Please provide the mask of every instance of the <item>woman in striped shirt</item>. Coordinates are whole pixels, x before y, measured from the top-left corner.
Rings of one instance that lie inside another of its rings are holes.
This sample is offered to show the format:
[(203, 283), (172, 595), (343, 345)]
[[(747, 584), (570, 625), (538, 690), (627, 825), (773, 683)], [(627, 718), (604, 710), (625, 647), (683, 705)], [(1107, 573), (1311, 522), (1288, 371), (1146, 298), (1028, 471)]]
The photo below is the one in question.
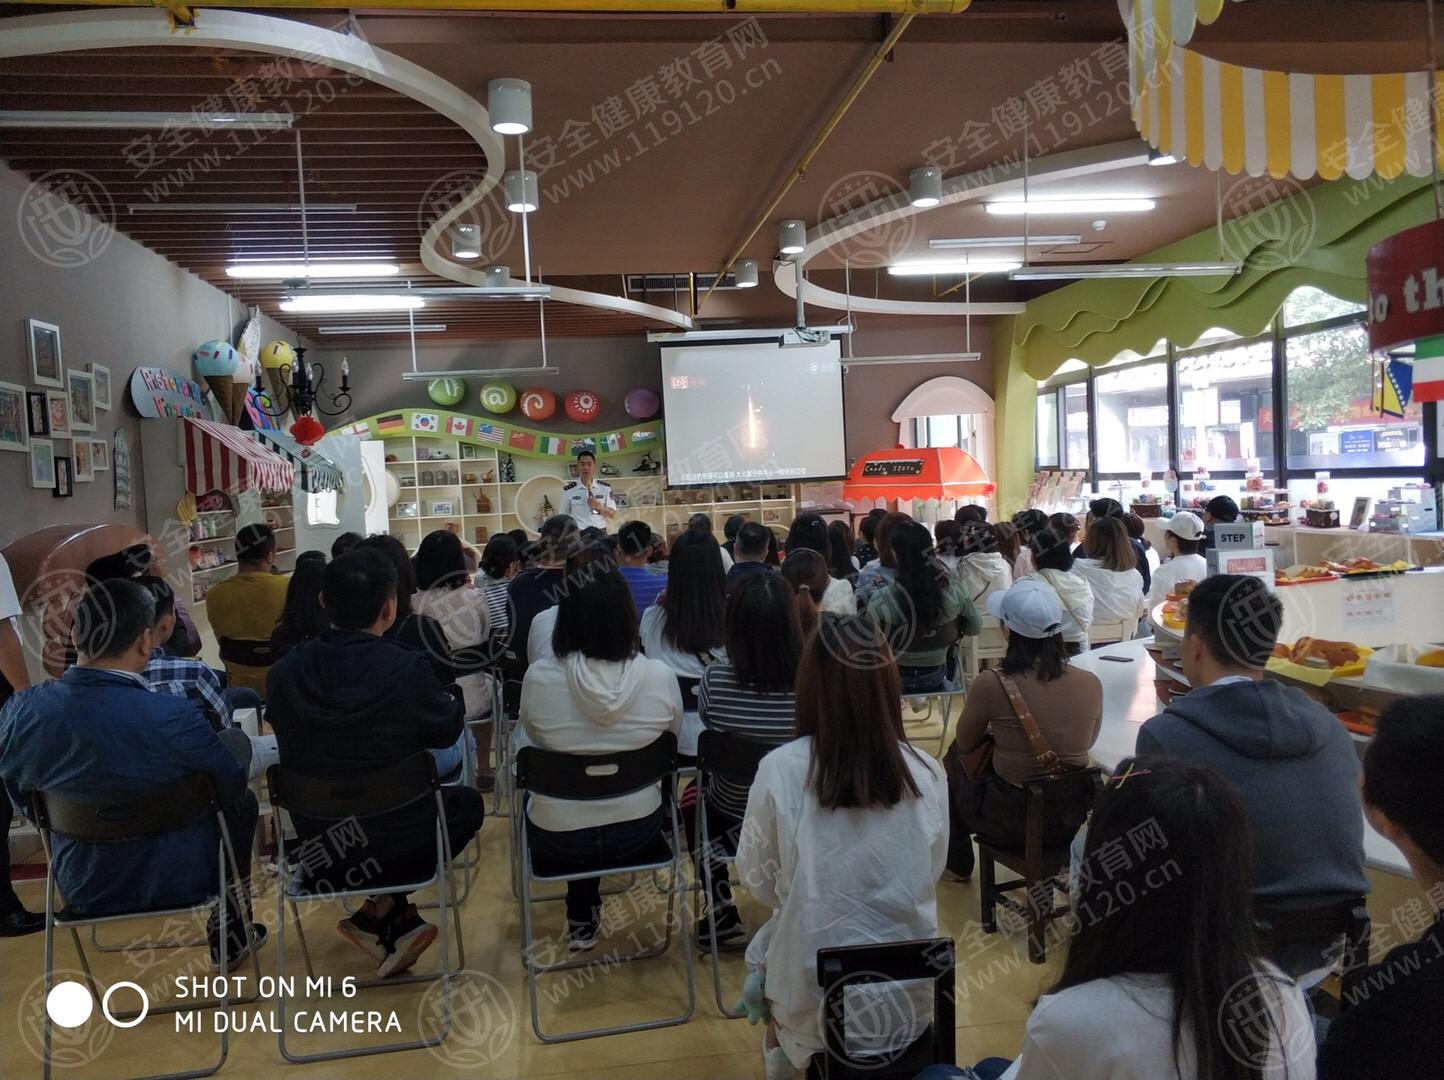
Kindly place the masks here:
[[(776, 574), (756, 574), (744, 580), (728, 598), (725, 619), (727, 659), (707, 666), (699, 688), (699, 714), (705, 728), (775, 745), (792, 740), (794, 732), (794, 683), (802, 645), (798, 613), (790, 586)], [(749, 789), (721, 779), (705, 778), (709, 833), (733, 852), (746, 809)], [(732, 897), (725, 864), (714, 861), (711, 869), (718, 944), (741, 936), (745, 932)], [(708, 919), (704, 916), (699, 923), (698, 940), (701, 947), (708, 947)]]
[(519, 552), (515, 540), (506, 533), (498, 533), (490, 537), (481, 556), (480, 573), (475, 577), (474, 588), (482, 594), (488, 615), (490, 634), (493, 639), (503, 638), (509, 627), (508, 584), (520, 569)]

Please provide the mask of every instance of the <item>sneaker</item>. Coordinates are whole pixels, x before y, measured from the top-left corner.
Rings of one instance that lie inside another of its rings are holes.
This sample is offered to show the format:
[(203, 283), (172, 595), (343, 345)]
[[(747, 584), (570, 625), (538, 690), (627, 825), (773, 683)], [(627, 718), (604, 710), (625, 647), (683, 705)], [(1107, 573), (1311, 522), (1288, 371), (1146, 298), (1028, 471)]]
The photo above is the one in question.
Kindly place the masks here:
[(381, 919), (367, 913), (363, 910), (341, 920), (336, 925), (337, 932), (344, 938), (379, 963), (386, 959), (389, 952), (384, 936), (385, 924)]
[[(729, 904), (715, 909), (716, 941), (718, 948), (747, 935), (736, 905)], [(699, 920), (696, 937), (697, 947), (704, 952), (711, 951), (712, 939), (708, 920), (705, 916)]]
[(764, 1038), (763, 1052), (764, 1066), (764, 1074), (767, 1080), (792, 1080), (798, 1073), (782, 1046), (768, 1047)]
[[(231, 954), (228, 958), (228, 970), (233, 971), (250, 957), (253, 945), (257, 952), (267, 941), (268, 933), (265, 925), (253, 923), (251, 929), (251, 940), (247, 941), (244, 937), (239, 937), (231, 943)], [(220, 966), (220, 949), (218, 940), (212, 940), (209, 947), (212, 966), (218, 970)]]
[(598, 943), (600, 929), (599, 920), (594, 919), (586, 922), (579, 922), (568, 920), (567, 928), (568, 938), (568, 949), (572, 952), (583, 952), (593, 950)]
[(379, 963), (378, 974), (381, 978), (387, 978), (407, 972), (435, 940), (439, 932), (435, 926), (422, 919), (416, 914), (414, 906), (408, 906), (407, 913), (392, 921), (388, 927), (391, 937), (392, 951)]

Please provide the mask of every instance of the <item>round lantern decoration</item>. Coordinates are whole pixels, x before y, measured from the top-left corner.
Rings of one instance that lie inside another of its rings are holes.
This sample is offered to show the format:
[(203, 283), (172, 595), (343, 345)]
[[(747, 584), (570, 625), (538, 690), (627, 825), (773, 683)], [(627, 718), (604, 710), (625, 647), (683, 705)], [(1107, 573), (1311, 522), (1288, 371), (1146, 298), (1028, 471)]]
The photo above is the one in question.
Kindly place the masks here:
[(570, 392), (565, 399), (564, 410), (567, 417), (576, 422), (587, 422), (595, 420), (601, 411), (601, 399), (596, 393), (590, 390), (582, 389)]
[(290, 434), (297, 443), (303, 446), (313, 445), (321, 440), (325, 434), (324, 426), (312, 416), (302, 416), (290, 427)]
[(638, 388), (629, 392), (624, 399), (625, 410), (630, 417), (637, 420), (646, 420), (655, 416), (660, 406), (660, 401), (656, 392), (648, 388)]
[(511, 411), (517, 404), (517, 392), (514, 386), (506, 382), (489, 382), (480, 389), (480, 402), (483, 408), (492, 414), (502, 415)]
[(196, 349), (193, 356), (196, 371), (201, 377), (230, 376), (241, 358), (239, 352), (229, 343), (223, 340), (213, 340), (205, 343)]
[(272, 370), (287, 366), (294, 366), (296, 359), (295, 351), (289, 343), (281, 340), (269, 342), (261, 351), (260, 356), (261, 365), (266, 369)]
[(456, 405), (464, 399), (466, 392), (466, 385), (463, 379), (452, 377), (443, 377), (430, 380), (427, 388), (430, 399), (436, 404), (447, 407)]
[(520, 395), (520, 409), (526, 418), (535, 421), (542, 421), (548, 419), (555, 413), (557, 406), (557, 396), (549, 389), (533, 387), (523, 390)]

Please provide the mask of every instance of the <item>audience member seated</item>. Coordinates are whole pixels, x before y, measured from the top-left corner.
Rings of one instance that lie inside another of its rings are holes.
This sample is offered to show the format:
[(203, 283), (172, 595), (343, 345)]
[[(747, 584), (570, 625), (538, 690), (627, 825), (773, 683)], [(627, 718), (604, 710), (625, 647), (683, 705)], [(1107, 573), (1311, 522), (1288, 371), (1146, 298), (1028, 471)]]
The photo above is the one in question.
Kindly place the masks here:
[(963, 526), (952, 520), (939, 520), (933, 524), (932, 528), (937, 558), (950, 574), (956, 573), (961, 561)]
[[(325, 570), (322, 599), (333, 625), (277, 662), (271, 670), (267, 719), (276, 732), (281, 766), (305, 776), (328, 779), (364, 778), (396, 765), (423, 750), (440, 750), (455, 745), (464, 730), (462, 703), (448, 692), (426, 655), (384, 635), (397, 616), (398, 578), (395, 564), (366, 540), (355, 550), (332, 561)], [(387, 892), (386, 885), (424, 879), (435, 870), (435, 804), (422, 798), (382, 815), (360, 819), (364, 843), (344, 849), (326, 837), (331, 824), (293, 815), (298, 847), (311, 840), (327, 845), (328, 864), (307, 874), (313, 888), (375, 886), (376, 892), (359, 911), (337, 923), (338, 932), (376, 962), (381, 978), (407, 971), (435, 939), (438, 929), (421, 918), (404, 893)], [(443, 806), (453, 854), (464, 849), (483, 823), (483, 797), (473, 788), (455, 785), (442, 788)]]
[(876, 534), (877, 527), (886, 511), (875, 507), (863, 518), (858, 527), (858, 538), (855, 554), (859, 562), (860, 570), (877, 559)]
[(268, 670), (272, 662), (271, 637), (284, 609), (290, 576), (276, 572), (276, 541), (274, 531), (266, 525), (254, 524), (239, 528), (235, 541), (238, 566), (236, 573), (213, 584), (206, 594), (207, 617), (219, 644), (220, 654), (232, 687), (249, 689), (264, 697)]
[[(946, 785), (939, 764), (908, 745), (901, 720), (900, 684), (883, 634), (866, 617), (822, 615), (817, 633), (805, 645), (796, 683), (796, 738), (764, 757), (749, 796), (738, 848), (738, 880), (773, 913), (747, 947), (749, 1010), (769, 1017), (763, 1051), (769, 1080), (791, 1076), (823, 1048), (816, 955), (819, 948), (931, 938), (938, 934), (936, 883), (944, 865), (947, 844)], [(905, 988), (882, 989), (880, 1007), (893, 1017), (909, 1016), (910, 1024), (885, 1024), (881, 1044), (848, 1045), (851, 1052), (893, 1052), (918, 1038), (930, 1015)]]
[[(30, 687), (30, 680), (23, 646), (16, 628), (16, 620), (21, 616), (21, 607), (8, 566), (4, 558), (0, 555), (0, 706), (4, 705), (13, 695)], [(16, 894), (10, 882), (10, 858), (7, 832), (12, 815), (12, 803), (0, 775), (0, 821), (5, 825), (0, 834), (0, 878), (0, 938), (22, 936), (40, 931), (44, 925), (44, 915), (29, 912)]]
[(976, 636), (981, 629), (981, 620), (963, 584), (937, 560), (928, 528), (912, 520), (893, 527), (888, 539), (896, 564), (896, 578), (872, 594), (866, 613), (877, 622), (888, 638), (898, 665), (903, 693), (908, 694), (953, 690), (946, 671), (947, 654), (962, 636)]
[[(949, 782), (951, 824), (948, 869), (958, 877), (968, 879), (974, 867), (973, 834), (998, 847), (1017, 849), (1024, 845), (1026, 817), (1023, 784), (1038, 777), (1085, 766), (1101, 727), (1102, 687), (1096, 674), (1070, 666), (1061, 632), (1063, 614), (1055, 592), (1033, 576), (988, 599), (988, 611), (1000, 620), (1008, 651), (999, 666), (981, 674), (971, 683), (955, 738), (944, 760)], [(1066, 844), (1087, 817), (1087, 805), (1073, 807), (1059, 806), (1044, 824), (1043, 841), (1046, 845)], [(1056, 761), (1041, 761), (1009, 692), (1010, 682), (1049, 750), (1058, 757)]]
[(352, 531), (342, 532), (333, 542), (330, 551), (330, 557), (334, 559), (352, 550), (360, 543), (363, 538), (361, 534)]
[(1444, 802), (1439, 779), (1444, 773), (1444, 696), (1423, 696), (1398, 700), (1383, 713), (1366, 751), (1363, 766), (1363, 802), (1372, 825), (1401, 849), (1426, 897), (1394, 911), (1398, 925), (1406, 925), (1401, 912), (1409, 910), (1409, 934), (1423, 930), (1418, 940), (1398, 946), (1344, 987), (1344, 1010), (1330, 1025), (1319, 1056), (1319, 1080), (1349, 1080), (1370, 1075), (1396, 1080), (1427, 1080), (1439, 1075), (1438, 1020), (1444, 1013), (1444, 968), (1431, 962), (1444, 954)]
[[(697, 706), (697, 689), (705, 669), (712, 663), (725, 658), (725, 579), (718, 546), (710, 534), (688, 528), (674, 539), (671, 550), (666, 588), (661, 597), (640, 617), (640, 645), (647, 656), (665, 663), (679, 682), (685, 711), (695, 717)], [(684, 745), (695, 740), (684, 739)]]
[[(692, 514), (687, 523), (687, 530), (701, 533), (715, 540), (713, 524), (711, 516), (707, 513), (700, 512)], [(722, 562), (724, 574), (730, 570), (733, 564), (733, 557), (719, 546), (720, 556)]]
[(1093, 621), (1098, 622), (1123, 622), (1125, 629), (1125, 638), (1132, 638), (1146, 609), (1145, 590), (1138, 564), (1139, 555), (1129, 543), (1126, 527), (1119, 516), (1095, 517), (1088, 527), (1085, 541), (1074, 563), (1075, 570), (1087, 581), (1093, 596)]
[(647, 610), (657, 599), (666, 585), (666, 578), (648, 567), (648, 562), (651, 552), (651, 528), (643, 521), (628, 521), (622, 525), (617, 534), (618, 546), (617, 557), (621, 574), (627, 583), (636, 609), (639, 615)]
[(726, 586), (729, 592), (735, 591), (742, 584), (756, 576), (766, 576), (776, 572), (776, 567), (768, 564), (767, 557), (775, 535), (767, 527), (755, 522), (744, 522), (738, 531), (734, 545), (734, 565), (726, 574)]
[(520, 570), (520, 554), (515, 540), (508, 533), (496, 533), (489, 538), (481, 556), (478, 575), (474, 579), (474, 586), (484, 599), (491, 633), (494, 637), (502, 638), (510, 631), (510, 607), (508, 601), (508, 591), (510, 582)]
[(1070, 549), (1074, 551), (1079, 547), (1082, 530), (1082, 526), (1075, 515), (1065, 512), (1057, 512), (1049, 516), (1049, 528), (1065, 538)]
[[(1059, 981), (1037, 1003), (1028, 1021), (1020, 1056), (1005, 1076), (1014, 1080), (1303, 1080), (1314, 1076), (1315, 1050), (1308, 1009), (1299, 988), (1261, 956), (1252, 928), (1248, 881), (1250, 820), (1228, 785), (1210, 770), (1167, 758), (1124, 760), (1096, 802), (1087, 838), (1074, 910), (1080, 913)], [(1372, 1068), (1350, 1077), (1398, 1075)]]
[(1144, 519), (1132, 511), (1122, 515), (1130, 538), (1136, 547), (1144, 553), (1147, 569), (1148, 583), (1145, 588), (1145, 592), (1150, 591), (1152, 574), (1156, 572), (1161, 564), (1161, 559), (1157, 550), (1147, 538)]
[(746, 516), (741, 514), (731, 514), (724, 523), (724, 541), (721, 546), (724, 552), (736, 562), (735, 540), (741, 527), (747, 520)]
[(395, 537), (385, 534), (375, 534), (364, 539), (356, 549), (378, 552), (392, 564), (397, 576), (396, 600), (397, 615), (383, 632), (383, 636), (415, 651), (425, 654), (443, 685), (454, 683), (456, 675), (452, 662), (452, 648), (439, 621), (414, 609), (416, 589), (415, 567), (403, 544)]
[[(1370, 889), (1363, 871), (1363, 825), (1357, 788), (1359, 762), (1349, 733), (1327, 709), (1297, 689), (1263, 676), (1281, 625), (1281, 604), (1262, 581), (1253, 577), (1218, 575), (1205, 579), (1192, 592), (1181, 648), (1182, 669), (1192, 688), (1143, 725), (1136, 740), (1139, 755), (1165, 754), (1214, 769), (1237, 790), (1246, 811), (1253, 840), (1253, 894), (1256, 904), (1303, 909), (1363, 895)], [(1278, 960), (1294, 977), (1317, 970), (1332, 940), (1308, 944)]]
[(320, 602), (320, 594), (326, 559), (318, 552), (308, 552), (298, 557), (286, 591), (285, 603), (279, 620), (270, 640), (273, 663), (292, 649), (317, 635), (329, 625), (329, 620)]
[(1088, 580), (1073, 566), (1075, 562), (1070, 543), (1065, 535), (1049, 528), (1035, 534), (1032, 543), (1032, 557), (1037, 569), (1031, 576), (1043, 582), (1055, 592), (1063, 612), (1062, 633), (1069, 656), (1076, 655), (1086, 647), (1089, 629), (1094, 619), (1094, 600)]
[(511, 580), (508, 590), (511, 614), (508, 678), (519, 680), (527, 665), (527, 648), (532, 622), (540, 612), (555, 607), (565, 589), (565, 568), (567, 559), (578, 543), (579, 537), (575, 521), (569, 515), (559, 514), (547, 519), (542, 525), (535, 559)]
[(1200, 548), (1200, 554), (1205, 554), (1212, 544), (1216, 524), (1232, 524), (1238, 521), (1240, 513), (1237, 503), (1227, 495), (1218, 495), (1211, 499), (1205, 506), (1202, 513), (1202, 520), (1204, 527), (1204, 534)]
[[(776, 745), (792, 740), (794, 728), (794, 685), (803, 642), (794, 594), (778, 573), (749, 576), (730, 592), (726, 610), (726, 642), (728, 659), (708, 666), (699, 689), (699, 714), (704, 728)], [(721, 778), (706, 777), (709, 836), (734, 853), (748, 798), (748, 789)], [(735, 939), (745, 932), (733, 899), (725, 863), (716, 860), (711, 867), (713, 890), (709, 899), (714, 909), (719, 944)], [(705, 913), (698, 923), (697, 941), (706, 949), (709, 929)]]
[[(211, 777), (243, 878), (248, 881), (258, 806), (246, 783), (246, 770), (190, 699), (153, 693), (142, 675), (156, 647), (155, 599), (144, 585), (124, 578), (90, 584), (77, 603), (75, 626), (79, 663), (59, 678), (13, 695), (0, 712), (0, 779), (18, 804), (26, 807), (36, 791), (122, 798), (157, 792), (196, 772)], [(163, 835), (125, 843), (87, 844), (56, 836), (53, 857), (58, 886), (68, 910), (77, 915), (99, 916), (192, 905), (213, 897), (217, 879), (217, 828), (209, 816)], [(250, 920), (248, 890), (242, 888), (244, 915), (230, 898), (227, 951), (232, 965), (244, 954), (244, 920)], [(214, 911), (207, 929), (213, 961), (220, 956), (219, 922)], [(257, 944), (265, 939), (265, 929), (253, 927)]]
[(667, 557), (668, 547), (667, 542), (661, 534), (653, 532), (651, 539), (651, 548), (648, 558), (648, 566), (655, 571), (665, 575), (667, 568)]
[(1154, 574), (1148, 596), (1148, 605), (1152, 607), (1164, 602), (1184, 581), (1202, 582), (1207, 575), (1207, 561), (1201, 553), (1204, 533), (1203, 523), (1197, 515), (1187, 511), (1180, 511), (1164, 523), (1164, 540), (1167, 557)]
[[(95, 560), (87, 567), (86, 574), (89, 583), (117, 578), (134, 579), (147, 575), (161, 576), (154, 564), (154, 553), (148, 543), (139, 543), (123, 549), (119, 552)], [(171, 638), (161, 644), (170, 654), (187, 657), (199, 656), (202, 646), (201, 636), (184, 604), (177, 598), (176, 605), (177, 623)]]
[(826, 562), (819, 553), (804, 549), (788, 557), (782, 564), (781, 575), (795, 594), (801, 632), (804, 639), (808, 638), (815, 629), (821, 612), (821, 600), (831, 580), (828, 574)]
[(986, 507), (975, 504), (968, 504), (957, 508), (954, 514), (953, 521), (960, 526), (965, 526), (977, 524), (986, 524), (988, 520), (988, 513)]
[(796, 551), (809, 550), (819, 552), (828, 563), (831, 580), (822, 601), (822, 610), (836, 614), (856, 614), (859, 602), (854, 596), (854, 587), (845, 577), (841, 578), (832, 573), (831, 546), (826, 523), (820, 515), (811, 512), (798, 515), (791, 524), (786, 542), (786, 552), (789, 557)]
[(958, 579), (976, 606), (983, 605), (992, 594), (1005, 591), (1012, 586), (1014, 579), (1011, 565), (1000, 552), (999, 531), (1000, 527), (985, 522), (963, 526), (960, 539), (960, 556), (956, 571)]
[(998, 552), (1008, 567), (1013, 579), (1016, 580), (1023, 575), (1017, 569), (1017, 562), (1020, 550), (1019, 529), (1010, 521), (993, 523), (998, 546)]
[[(528, 668), (521, 691), (520, 722), (529, 741), (542, 749), (571, 754), (601, 753), (639, 749), (653, 743), (664, 731), (680, 735), (683, 709), (677, 678), (664, 662), (640, 655), (637, 620), (627, 583), (613, 567), (610, 553), (598, 544), (575, 554), (565, 567), (570, 586), (559, 598), (553, 649)], [(532, 856), (542, 873), (575, 872), (621, 863), (654, 847), (666, 818), (660, 790), (653, 789), (604, 800), (580, 801), (532, 795), (526, 802)], [(592, 877), (567, 883), (566, 914), (570, 950), (594, 949), (600, 930), (600, 880)], [(718, 546), (708, 534), (684, 533), (675, 546)]]
[(1032, 545), (1035, 537), (1050, 527), (1048, 516), (1043, 511), (1033, 508), (1022, 510), (1012, 518), (1012, 523), (1018, 532), (1018, 552), (1013, 565), (1015, 581), (1036, 571), (1036, 566), (1034, 562)]
[(827, 555), (831, 576), (847, 582), (851, 585), (856, 579), (859, 569), (856, 559), (852, 553), (853, 543), (850, 530), (845, 522), (837, 519), (826, 524), (828, 543)]
[(1084, 547), (1088, 548), (1088, 533), (1094, 522), (1104, 518), (1114, 518), (1124, 523), (1126, 536), (1135, 559), (1135, 564), (1142, 578), (1143, 586), (1143, 594), (1147, 594), (1151, 586), (1152, 569), (1147, 556), (1147, 542), (1142, 540), (1142, 522), (1139, 518), (1138, 539), (1135, 539), (1121, 503), (1111, 497), (1091, 500), (1085, 524)]

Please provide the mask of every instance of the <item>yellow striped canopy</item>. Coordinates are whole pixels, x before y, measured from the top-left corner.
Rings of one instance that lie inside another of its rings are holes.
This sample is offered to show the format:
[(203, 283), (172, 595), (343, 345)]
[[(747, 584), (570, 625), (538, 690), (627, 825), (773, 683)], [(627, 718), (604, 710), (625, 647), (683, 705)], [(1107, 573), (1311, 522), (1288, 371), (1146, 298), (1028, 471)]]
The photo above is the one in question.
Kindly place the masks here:
[(1173, 42), (1185, 44), (1190, 40), (1198, 24), (1211, 25), (1220, 15), (1225, 5), (1225, 0), (1119, 0), (1120, 12), (1130, 29), (1148, 24), (1150, 33), (1160, 43)]

